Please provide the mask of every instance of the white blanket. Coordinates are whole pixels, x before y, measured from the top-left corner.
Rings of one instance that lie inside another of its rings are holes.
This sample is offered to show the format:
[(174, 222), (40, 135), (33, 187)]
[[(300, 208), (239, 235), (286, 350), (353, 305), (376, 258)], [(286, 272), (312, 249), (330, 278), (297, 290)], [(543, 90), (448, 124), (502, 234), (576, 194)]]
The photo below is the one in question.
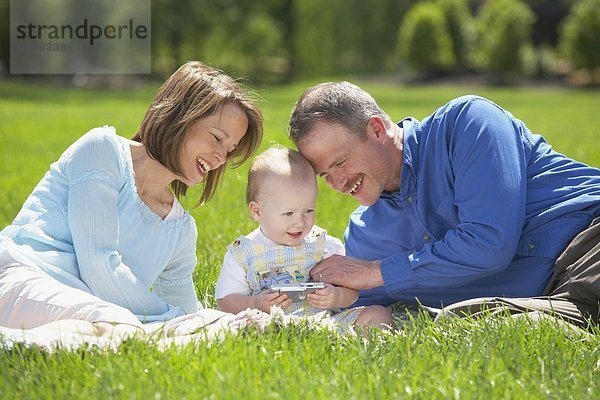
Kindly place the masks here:
[(194, 342), (215, 340), (228, 333), (237, 333), (242, 327), (253, 326), (262, 331), (270, 324), (274, 323), (283, 326), (290, 324), (305, 323), (314, 328), (336, 330), (336, 323), (324, 313), (309, 317), (296, 317), (284, 315), (281, 309), (274, 308), (269, 314), (256, 310), (248, 309), (237, 314), (231, 314), (212, 309), (206, 309), (165, 322), (157, 322), (144, 325), (143, 332), (130, 326), (120, 325), (99, 328), (97, 324), (80, 320), (59, 320), (31, 329), (13, 329), (0, 326), (0, 341), (5, 348), (11, 348), (16, 342), (39, 347), (49, 351), (56, 349), (75, 349), (89, 346), (115, 350), (123, 341), (132, 337), (154, 344), (163, 349), (176, 345), (183, 345)]

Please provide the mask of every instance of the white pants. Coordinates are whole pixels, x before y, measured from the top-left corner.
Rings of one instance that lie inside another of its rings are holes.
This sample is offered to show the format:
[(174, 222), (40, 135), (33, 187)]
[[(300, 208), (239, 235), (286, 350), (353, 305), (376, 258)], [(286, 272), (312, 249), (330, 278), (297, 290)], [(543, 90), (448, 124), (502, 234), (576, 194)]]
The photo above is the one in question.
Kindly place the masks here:
[(21, 264), (15, 261), (7, 263), (6, 257), (0, 265), (0, 326), (19, 329), (30, 329), (54, 321), (66, 319), (73, 319), (114, 324), (125, 324), (141, 328), (144, 327), (132, 312), (125, 308), (105, 301), (91, 294), (61, 283), (37, 268)]

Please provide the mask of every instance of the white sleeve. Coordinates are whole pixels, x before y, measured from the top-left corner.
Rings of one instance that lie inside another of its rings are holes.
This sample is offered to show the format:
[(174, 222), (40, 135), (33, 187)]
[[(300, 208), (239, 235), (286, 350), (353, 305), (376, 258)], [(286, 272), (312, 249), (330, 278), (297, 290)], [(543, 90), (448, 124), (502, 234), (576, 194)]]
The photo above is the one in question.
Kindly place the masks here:
[(246, 279), (246, 274), (242, 267), (237, 262), (231, 253), (227, 251), (224, 257), (217, 283), (215, 295), (216, 299), (221, 299), (231, 294), (239, 294), (250, 295), (251, 290)]
[(326, 238), (326, 245), (324, 253), (324, 259), (325, 259), (333, 255), (340, 255), (345, 256), (345, 248), (341, 240), (333, 236), (327, 235)]

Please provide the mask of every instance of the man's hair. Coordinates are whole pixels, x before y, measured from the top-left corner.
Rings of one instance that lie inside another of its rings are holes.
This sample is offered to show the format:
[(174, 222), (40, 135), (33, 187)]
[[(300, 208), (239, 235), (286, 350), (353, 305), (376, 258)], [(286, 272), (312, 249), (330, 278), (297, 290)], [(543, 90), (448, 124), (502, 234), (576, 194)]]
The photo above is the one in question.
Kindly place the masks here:
[(381, 109), (371, 95), (359, 87), (351, 83), (344, 81), (342, 82), (327, 82), (318, 84), (305, 90), (293, 108), (289, 122), (288, 135), (296, 145), (306, 135), (310, 133), (317, 122), (325, 122), (337, 124), (345, 127), (362, 138), (366, 136), (366, 127), (369, 120), (372, 116), (380, 116), (388, 127), (392, 124), (391, 118)]
[(266, 178), (276, 176), (280, 176), (295, 180), (312, 179), (316, 183), (316, 178), (313, 169), (307, 160), (295, 150), (279, 145), (274, 145), (269, 148), (255, 157), (250, 166), (248, 173), (248, 180), (246, 192), (246, 202), (257, 201), (262, 186)]
[[(225, 73), (197, 61), (192, 61), (183, 65), (160, 87), (144, 117), (136, 134), (132, 139), (144, 144), (149, 155), (174, 173), (182, 175), (181, 156), (189, 127), (200, 118), (205, 118), (221, 112), (226, 104), (237, 105), (245, 114), (248, 120), (248, 129), (236, 147), (228, 156), (228, 161), (220, 167), (208, 172), (202, 183), (203, 189), (197, 205), (207, 202), (214, 195), (228, 164), (237, 167), (249, 158), (256, 150), (261, 143), (263, 132), (263, 116), (253, 100), (253, 93)], [(170, 185), (175, 195), (179, 197), (186, 194), (188, 186), (179, 180)]]

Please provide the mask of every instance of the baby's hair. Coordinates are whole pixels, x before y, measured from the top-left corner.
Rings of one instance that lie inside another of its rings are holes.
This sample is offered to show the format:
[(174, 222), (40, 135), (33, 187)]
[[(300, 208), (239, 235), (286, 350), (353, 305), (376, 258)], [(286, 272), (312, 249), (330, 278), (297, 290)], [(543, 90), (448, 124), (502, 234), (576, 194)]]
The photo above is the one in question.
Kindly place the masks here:
[(266, 177), (281, 176), (299, 180), (310, 178), (314, 179), (316, 185), (316, 178), (313, 169), (307, 160), (297, 151), (281, 145), (275, 144), (255, 157), (250, 166), (248, 173), (248, 180), (246, 194), (246, 199), (247, 203), (257, 200), (261, 186)]

